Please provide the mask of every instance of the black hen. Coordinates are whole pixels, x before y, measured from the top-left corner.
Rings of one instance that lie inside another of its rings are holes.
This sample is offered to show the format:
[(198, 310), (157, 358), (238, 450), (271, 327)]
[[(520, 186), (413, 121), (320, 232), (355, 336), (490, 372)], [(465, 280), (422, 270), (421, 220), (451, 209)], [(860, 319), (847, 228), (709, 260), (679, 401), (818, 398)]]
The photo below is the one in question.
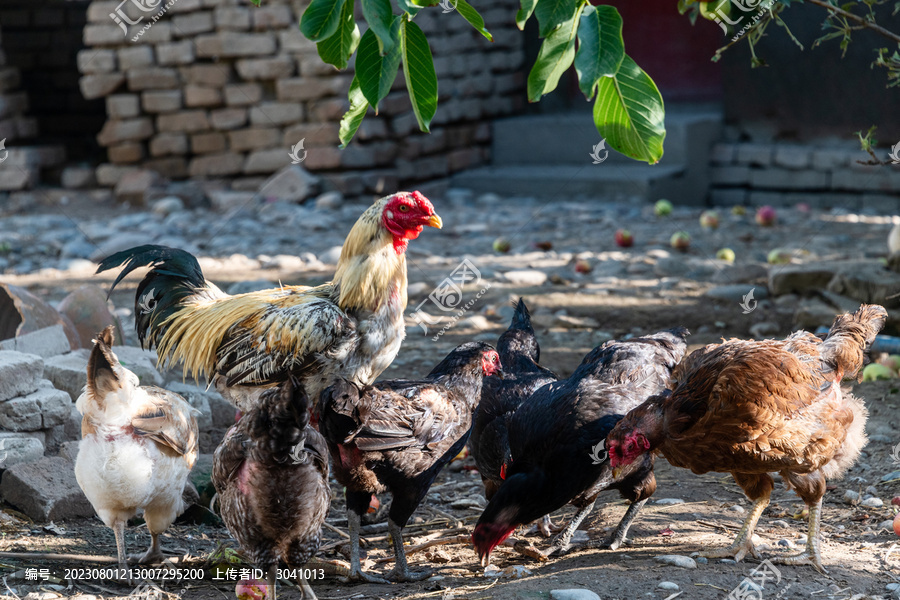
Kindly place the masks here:
[(647, 398), (671, 386), (671, 372), (684, 354), (686, 329), (679, 328), (621, 342), (610, 341), (589, 353), (570, 378), (541, 388), (515, 412), (509, 423), (509, 437), (512, 459), (505, 480), (480, 517), (472, 539), (480, 556), (486, 561), (494, 547), (508, 537), (517, 526), (531, 521), (571, 503), (580, 510), (545, 555), (566, 550), (576, 529), (592, 508), (598, 494), (605, 489), (616, 489), (632, 503), (612, 536), (604, 545), (615, 549), (621, 544), (636, 513), (656, 489), (652, 457), (633, 463), (614, 478), (603, 448), (605, 437), (624, 415)]
[(488, 343), (474, 342), (458, 346), (421, 381), (399, 380), (383, 381), (361, 388), (345, 380), (340, 380), (322, 393), (319, 427), (328, 443), (336, 479), (345, 486), (351, 546), (351, 579), (381, 582), (385, 580), (364, 573), (361, 568), (359, 554), (359, 520), (369, 507), (371, 494), (391, 491), (392, 499), (389, 514), (389, 526), (396, 562), (388, 578), (397, 581), (414, 581), (429, 573), (409, 573), (403, 548), (402, 530), (443, 467), (464, 448), (469, 434), (473, 412), (481, 396), (482, 379), (500, 370), (499, 354)]
[[(218, 495), (221, 516), (247, 558), (269, 574), (267, 598), (274, 599), (276, 570), (280, 561), (293, 568), (302, 567), (316, 552), (320, 543), (321, 528), (331, 502), (331, 492), (328, 483), (329, 468), (325, 440), (309, 424), (308, 400), (300, 383), (290, 381), (262, 393), (259, 405), (248, 412), (229, 430), (214, 456), (212, 479)], [(316, 600), (307, 582), (300, 579), (304, 600)]]
[(499, 338), (497, 347), (503, 367), (503, 377), (492, 376), (485, 379), (482, 389), (481, 401), (474, 416), (472, 430), (468, 444), (484, 484), (486, 498), (490, 501), (505, 477), (510, 460), (510, 450), (508, 436), (508, 423), (514, 411), (538, 389), (559, 379), (556, 374), (538, 364), (540, 359), (540, 348), (531, 324), (530, 314), (522, 298), (518, 302), (509, 328)]

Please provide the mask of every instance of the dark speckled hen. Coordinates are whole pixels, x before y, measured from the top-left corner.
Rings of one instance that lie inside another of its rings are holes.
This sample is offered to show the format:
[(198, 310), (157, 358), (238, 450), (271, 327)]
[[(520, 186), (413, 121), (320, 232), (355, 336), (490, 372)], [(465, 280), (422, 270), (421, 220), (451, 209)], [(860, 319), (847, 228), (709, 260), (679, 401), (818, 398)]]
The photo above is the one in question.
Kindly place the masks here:
[(382, 583), (386, 580), (362, 572), (359, 555), (359, 534), (360, 518), (369, 508), (371, 494), (391, 491), (392, 499), (389, 514), (389, 526), (395, 557), (395, 567), (387, 578), (396, 581), (412, 581), (424, 578), (429, 573), (410, 573), (403, 548), (402, 530), (443, 467), (464, 448), (470, 431), (473, 412), (481, 396), (482, 380), (500, 370), (500, 359), (492, 345), (480, 342), (470, 342), (457, 347), (423, 379), (418, 381), (400, 380), (383, 381), (361, 388), (342, 379), (322, 393), (319, 427), (328, 442), (336, 478), (346, 489), (351, 548), (351, 579)]
[(514, 414), (509, 423), (511, 458), (505, 479), (479, 519), (473, 535), (473, 542), (483, 561), (489, 560), (491, 551), (520, 526), (571, 503), (580, 510), (544, 555), (566, 550), (576, 529), (591, 510), (599, 493), (607, 489), (616, 489), (632, 503), (616, 530), (605, 545), (614, 548), (621, 544), (636, 513), (656, 489), (652, 458), (636, 463), (614, 478), (602, 450), (604, 440), (617, 421), (631, 409), (672, 383), (671, 372), (685, 353), (687, 329), (678, 328), (626, 341), (610, 341), (596, 348), (586, 356), (570, 378), (541, 387)]
[[(490, 500), (502, 483), (511, 458), (508, 434), (509, 422), (516, 410), (538, 389), (559, 379), (556, 374), (540, 365), (540, 348), (524, 301), (521, 297), (515, 305), (515, 311), (508, 329), (499, 338), (497, 347), (503, 367), (503, 377), (493, 376), (484, 379), (481, 400), (474, 416), (472, 430), (468, 444), (485, 487), (485, 497)], [(549, 535), (549, 518), (545, 517), (541, 527), (545, 535)]]
[[(259, 404), (243, 416), (228, 432), (215, 453), (212, 478), (218, 495), (221, 516), (246, 557), (269, 574), (267, 597), (274, 600), (276, 568), (282, 563), (288, 567), (302, 567), (319, 548), (321, 531), (331, 500), (331, 492), (327, 482), (329, 470), (326, 444), (322, 436), (309, 425), (309, 404), (303, 388), (295, 381), (289, 380), (278, 387), (267, 390), (261, 395)], [(304, 600), (315, 600), (315, 595), (307, 582), (300, 579)]]
[(809, 530), (806, 551), (792, 557), (776, 557), (774, 561), (795, 565), (810, 565), (823, 572), (818, 539), (822, 501), (828, 479), (839, 478), (856, 461), (866, 441), (865, 428), (867, 413), (863, 402), (840, 388), (843, 377), (856, 375), (864, 363), (864, 351), (883, 326), (888, 313), (879, 305), (864, 305), (855, 313), (838, 316), (824, 341), (803, 330), (783, 340), (729, 340), (694, 351), (674, 373), (677, 383), (672, 392), (651, 397), (623, 418), (606, 439), (612, 467), (626, 468), (658, 451), (674, 466), (692, 469), (693, 473), (729, 472), (754, 505), (734, 543), (727, 548), (704, 552), (706, 557), (732, 557), (739, 562), (747, 553), (760, 557), (752, 541), (755, 527), (770, 498), (774, 483), (770, 473), (779, 472), (785, 483), (809, 506)]

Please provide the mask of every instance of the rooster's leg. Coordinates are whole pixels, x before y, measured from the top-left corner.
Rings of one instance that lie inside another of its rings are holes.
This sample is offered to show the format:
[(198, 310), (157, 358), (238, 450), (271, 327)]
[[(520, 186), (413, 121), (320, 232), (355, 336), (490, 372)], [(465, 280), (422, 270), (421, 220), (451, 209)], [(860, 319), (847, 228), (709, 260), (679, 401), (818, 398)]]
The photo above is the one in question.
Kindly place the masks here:
[(125, 536), (124, 538), (125, 520), (118, 519), (114, 522), (113, 527), (117, 549), (117, 555), (119, 567), (125, 571), (128, 567), (126, 555)]
[(409, 582), (420, 581), (432, 575), (432, 571), (412, 572), (409, 570), (403, 545), (402, 528), (389, 517), (388, 523), (390, 536), (392, 541), (395, 557), (395, 564), (394, 569), (386, 576), (390, 581), (399, 582)]
[(824, 575), (827, 571), (822, 564), (821, 559), (819, 543), (819, 535), (821, 519), (821, 515), (822, 499), (820, 498), (816, 503), (809, 506), (809, 516), (808, 537), (805, 551), (797, 555), (782, 557), (774, 559), (774, 562), (781, 564), (794, 565), (811, 565)]
[(266, 600), (276, 600), (277, 569), (277, 565), (272, 565), (268, 570), (267, 575), (266, 596)]
[(359, 532), (360, 526), (360, 515), (352, 510), (348, 510), (348, 524), (350, 540), (350, 573), (348, 576), (348, 581), (363, 581), (384, 584), (389, 582), (386, 580), (366, 573), (361, 569)]
[(574, 534), (583, 520), (592, 510), (595, 502), (591, 502), (590, 504), (580, 509), (563, 531), (553, 542), (550, 547), (542, 554), (546, 557), (556, 554), (564, 554), (570, 547), (571, 540)]
[(733, 558), (738, 563), (749, 553), (756, 558), (761, 558), (752, 541), (752, 537), (757, 523), (764, 510), (769, 502), (771, 491), (770, 487), (763, 496), (756, 499), (737, 537), (731, 546), (723, 549), (701, 552), (700, 556), (708, 558)]
[(159, 535), (151, 532), (151, 544), (146, 553), (130, 555), (129, 559), (138, 563), (139, 564), (149, 564), (159, 562), (163, 560), (164, 556), (160, 546)]
[(616, 550), (626, 541), (627, 533), (636, 516), (640, 510), (646, 503), (647, 498), (636, 502), (632, 502), (613, 533), (603, 542), (598, 547)]

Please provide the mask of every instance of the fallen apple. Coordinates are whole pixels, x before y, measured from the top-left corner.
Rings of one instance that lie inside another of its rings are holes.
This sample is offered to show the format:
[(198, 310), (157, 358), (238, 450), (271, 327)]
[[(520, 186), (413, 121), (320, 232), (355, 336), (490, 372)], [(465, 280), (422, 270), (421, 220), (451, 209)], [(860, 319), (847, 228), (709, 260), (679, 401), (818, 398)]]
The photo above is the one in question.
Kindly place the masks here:
[(267, 592), (267, 583), (254, 579), (250, 580), (243, 580), (238, 583), (235, 588), (235, 592), (237, 600), (265, 600)]
[(684, 231), (680, 231), (673, 234), (670, 239), (670, 244), (672, 248), (682, 251), (686, 251), (690, 247), (691, 239), (690, 235)]
[(769, 252), (767, 256), (767, 262), (770, 264), (787, 264), (791, 262), (792, 256), (791, 252), (787, 250), (779, 248), (776, 248)]
[(583, 259), (578, 259), (575, 264), (574, 268), (577, 273), (584, 274), (590, 273), (592, 270), (592, 266), (587, 260)]
[(900, 507), (900, 496), (895, 496), (891, 501), (891, 505)]
[(864, 368), (862, 381), (867, 382), (872, 381), (892, 379), (894, 375), (893, 371), (883, 365), (876, 363), (871, 363)]
[(725, 261), (729, 263), (733, 263), (736, 257), (734, 251), (729, 248), (723, 248), (718, 250), (716, 254), (716, 258)]
[(633, 236), (629, 230), (625, 229), (620, 229), (615, 232), (615, 242), (618, 246), (623, 247), (632, 247), (634, 240)]
[(731, 213), (736, 216), (742, 216), (746, 215), (746, 208), (742, 205), (736, 205), (731, 208)]
[(712, 210), (708, 211), (705, 211), (701, 214), (700, 219), (700, 225), (705, 229), (717, 229), (719, 225), (719, 216), (717, 211)]
[(762, 226), (770, 226), (774, 224), (776, 220), (776, 213), (773, 207), (767, 205), (759, 208), (756, 213), (756, 223)]
[(542, 241), (534, 243), (535, 247), (543, 251), (548, 251), (552, 250), (553, 246), (552, 242), (548, 241)]
[(893, 529), (896, 535), (900, 536), (900, 513), (898, 513), (895, 517), (893, 521)]
[(895, 372), (900, 371), (900, 355), (885, 355), (877, 361), (880, 365), (881, 364)]
[(506, 253), (510, 251), (511, 245), (509, 241), (502, 237), (496, 239), (493, 243), (493, 249), (497, 252), (502, 253)]
[(660, 199), (655, 203), (654, 208), (654, 212), (656, 216), (661, 217), (667, 216), (672, 213), (673, 207), (672, 203), (668, 200), (664, 199)]

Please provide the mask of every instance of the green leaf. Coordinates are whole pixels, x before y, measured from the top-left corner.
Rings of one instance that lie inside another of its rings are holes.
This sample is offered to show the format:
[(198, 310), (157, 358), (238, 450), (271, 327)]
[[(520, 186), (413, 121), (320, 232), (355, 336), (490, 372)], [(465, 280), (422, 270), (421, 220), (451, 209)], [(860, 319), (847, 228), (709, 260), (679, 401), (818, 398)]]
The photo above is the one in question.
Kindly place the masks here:
[(360, 0), (364, 17), (370, 28), (377, 37), (380, 53), (385, 54), (392, 49), (394, 41), (391, 36), (391, 27), (393, 19), (393, 11), (389, 0)]
[(516, 18), (516, 22), (517, 26), (520, 30), (524, 30), (525, 23), (532, 15), (539, 0), (520, 0), (521, 9), (517, 11)]
[(251, 0), (251, 3), (258, 7), (260, 6), (261, 0)]
[(359, 46), (356, 62), (356, 74), (362, 92), (370, 105), (374, 106), (377, 114), (379, 102), (388, 95), (397, 76), (401, 57), (401, 51), (399, 37), (402, 17), (397, 17), (390, 30), (390, 36), (392, 51), (383, 56), (378, 51), (378, 38), (371, 29), (364, 34)]
[(340, 16), (338, 30), (330, 37), (317, 43), (317, 51), (323, 61), (340, 69), (345, 69), (351, 56), (355, 52), (360, 40), (359, 29), (354, 19), (354, 8), (355, 0), (346, 0)]
[[(475, 8), (474, 8), (465, 0), (456, 0), (455, 4), (456, 8), (460, 15), (476, 29), (480, 33), (491, 42), (493, 42), (492, 34), (485, 28), (485, 23), (482, 17)], [(452, 4), (455, 0), (451, 0)]]
[(575, 43), (578, 19), (581, 11), (581, 5), (575, 14), (547, 37), (542, 44), (537, 59), (529, 74), (527, 84), (527, 91), (529, 102), (537, 102), (544, 95), (552, 91), (557, 87), (559, 79), (572, 63), (575, 55)]
[(407, 88), (414, 112), (421, 130), (429, 133), (430, 122), (436, 112), (438, 92), (438, 84), (430, 48), (424, 34), (417, 24), (401, 18), (400, 36), (403, 67)]
[(662, 157), (665, 134), (663, 101), (654, 81), (626, 54), (615, 77), (604, 77), (599, 81), (593, 113), (595, 126), (612, 148), (635, 159), (654, 164)]
[(534, 13), (538, 19), (540, 27), (539, 32), (540, 37), (547, 37), (560, 25), (573, 19), (577, 11), (581, 8), (582, 4), (579, 0), (541, 0), (535, 4)]
[(616, 74), (625, 56), (624, 43), (622, 36), (622, 18), (613, 6), (589, 6), (584, 9), (578, 28), (578, 48), (574, 61), (579, 80), (579, 86), (588, 100), (593, 98), (595, 89), (601, 77), (610, 77)]
[(340, 121), (339, 136), (341, 143), (340, 147), (345, 148), (353, 138), (361, 124), (368, 108), (369, 104), (366, 100), (361, 91), (359, 82), (356, 76), (351, 83), (348, 94), (350, 102), (350, 108), (344, 115)]
[(301, 17), (300, 27), (301, 31), (310, 41), (317, 42), (330, 38), (337, 31), (345, 0), (313, 0)]
[(397, 0), (397, 3), (400, 9), (408, 14), (409, 14), (410, 18), (414, 18), (422, 7), (416, 5), (410, 0)]

